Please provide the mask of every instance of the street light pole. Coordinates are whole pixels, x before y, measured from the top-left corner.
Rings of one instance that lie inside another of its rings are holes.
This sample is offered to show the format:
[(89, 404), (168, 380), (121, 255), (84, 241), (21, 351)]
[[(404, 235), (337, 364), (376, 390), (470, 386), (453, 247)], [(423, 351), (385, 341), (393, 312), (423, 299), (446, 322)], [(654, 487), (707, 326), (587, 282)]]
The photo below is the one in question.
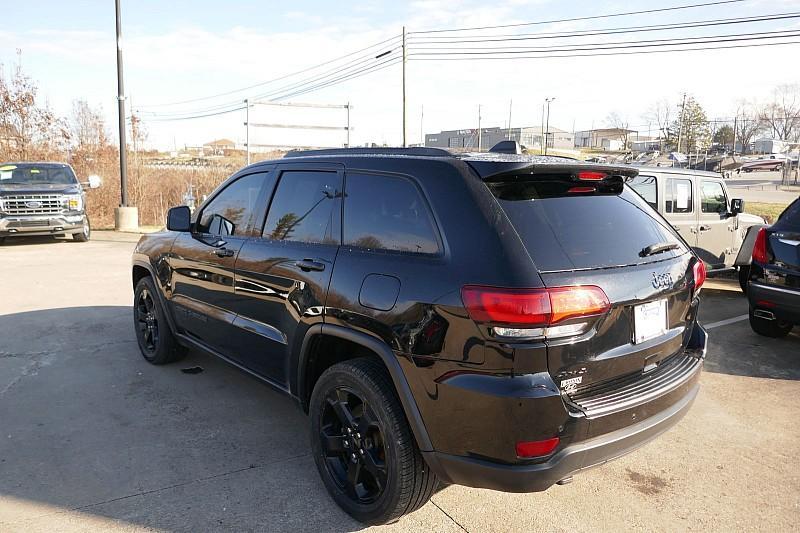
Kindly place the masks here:
[(407, 53), (406, 30), (405, 26), (403, 26), (402, 31), (402, 107), (402, 111), (403, 147), (407, 147), (407, 120), (406, 97), (406, 73)]
[(249, 99), (244, 99), (244, 103), (246, 108), (246, 119), (245, 123), (246, 129), (246, 143), (245, 141), (246, 149), (246, 162), (249, 166), (251, 162), (251, 155), (249, 138), (250, 130), (249, 111), (250, 107), (249, 103)]
[(127, 177), (126, 136), (125, 104), (123, 70), (121, 19), (120, 0), (115, 0), (116, 30), (117, 52), (118, 110), (119, 132), (120, 158), (121, 207), (128, 207)]

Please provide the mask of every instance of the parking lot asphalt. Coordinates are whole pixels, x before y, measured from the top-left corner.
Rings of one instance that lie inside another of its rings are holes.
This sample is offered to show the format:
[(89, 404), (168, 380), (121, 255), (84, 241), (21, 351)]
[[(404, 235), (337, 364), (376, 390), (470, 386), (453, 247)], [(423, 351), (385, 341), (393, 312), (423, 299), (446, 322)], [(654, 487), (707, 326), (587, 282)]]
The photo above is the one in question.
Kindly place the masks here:
[[(181, 362), (163, 367), (150, 366), (139, 354), (133, 332), (129, 266), (132, 242), (93, 241), (86, 244), (37, 239), (12, 242), (0, 250), (0, 531), (358, 531), (364, 527), (339, 510), (326, 493), (309, 452), (307, 417), (288, 399), (220, 361), (194, 352)], [(709, 351), (700, 394), (688, 416), (660, 438), (626, 457), (576, 476), (573, 483), (536, 494), (510, 494), (450, 485), (434, 495), (429, 504), (382, 531), (477, 531), (746, 530), (797, 531), (800, 514), (800, 426), (800, 327), (785, 340), (758, 338), (741, 318), (747, 311), (747, 302), (738, 292), (704, 289), (700, 323), (711, 325)], [(188, 375), (180, 370), (200, 366), (202, 373)]]

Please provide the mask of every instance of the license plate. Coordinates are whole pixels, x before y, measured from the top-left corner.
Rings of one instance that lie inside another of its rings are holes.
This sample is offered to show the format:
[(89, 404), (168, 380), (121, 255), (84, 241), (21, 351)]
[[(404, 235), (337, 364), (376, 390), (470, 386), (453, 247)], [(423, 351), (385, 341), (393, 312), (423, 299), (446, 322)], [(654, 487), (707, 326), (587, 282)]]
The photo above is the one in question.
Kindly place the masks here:
[(637, 344), (641, 343), (664, 334), (667, 330), (667, 310), (668, 306), (666, 298), (655, 301), (646, 303), (634, 307), (634, 343)]

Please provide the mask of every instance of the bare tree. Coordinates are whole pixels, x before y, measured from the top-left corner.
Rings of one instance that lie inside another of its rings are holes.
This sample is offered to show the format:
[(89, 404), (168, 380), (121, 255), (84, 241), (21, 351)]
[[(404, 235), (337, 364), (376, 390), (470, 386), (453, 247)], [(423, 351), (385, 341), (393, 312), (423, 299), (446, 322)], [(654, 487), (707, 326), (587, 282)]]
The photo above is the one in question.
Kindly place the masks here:
[(643, 117), (647, 122), (656, 124), (660, 133), (661, 138), (666, 140), (666, 139), (670, 138), (670, 127), (672, 123), (671, 112), (672, 112), (672, 108), (667, 99), (661, 99), (653, 104), (643, 116)]
[(797, 141), (800, 137), (800, 86), (784, 84), (777, 87), (773, 90), (772, 99), (760, 109), (758, 117), (764, 128), (768, 130), (774, 138), (785, 141)]
[(102, 112), (100, 109), (93, 109), (84, 99), (74, 100), (71, 118), (72, 139), (77, 149), (96, 149), (107, 146), (110, 142)]
[(37, 87), (33, 80), (24, 74), (21, 67), (21, 60), (14, 67), (10, 78), (5, 78), (0, 65), (0, 158), (8, 160), (14, 159), (21, 160), (56, 157), (63, 154), (70, 138), (70, 132), (65, 121), (54, 114), (47, 105), (37, 105)]
[(751, 103), (745, 100), (741, 100), (738, 105), (735, 120), (735, 139), (737, 143), (741, 143), (743, 153), (749, 152), (749, 146), (755, 136), (761, 128), (761, 124), (755, 106)]
[(610, 113), (606, 119), (606, 123), (612, 128), (620, 130), (618, 137), (623, 144), (623, 149), (628, 149), (629, 145), (629, 122), (626, 117), (622, 117), (617, 111)]

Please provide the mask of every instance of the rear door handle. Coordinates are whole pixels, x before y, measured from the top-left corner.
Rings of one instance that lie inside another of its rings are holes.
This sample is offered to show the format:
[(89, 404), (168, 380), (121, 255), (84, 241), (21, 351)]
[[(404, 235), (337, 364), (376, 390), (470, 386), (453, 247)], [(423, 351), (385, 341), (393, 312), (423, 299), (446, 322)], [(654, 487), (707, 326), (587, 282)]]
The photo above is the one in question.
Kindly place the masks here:
[(229, 249), (222, 247), (224, 248), (219, 248), (213, 251), (218, 257), (232, 257), (234, 254), (234, 250)]
[(711, 230), (711, 226), (705, 225), (701, 225), (699, 228), (700, 231), (707, 231)]
[(325, 264), (321, 262), (306, 258), (302, 260), (295, 263), (295, 266), (299, 267), (302, 270), (307, 272), (310, 271), (324, 271), (325, 267)]

